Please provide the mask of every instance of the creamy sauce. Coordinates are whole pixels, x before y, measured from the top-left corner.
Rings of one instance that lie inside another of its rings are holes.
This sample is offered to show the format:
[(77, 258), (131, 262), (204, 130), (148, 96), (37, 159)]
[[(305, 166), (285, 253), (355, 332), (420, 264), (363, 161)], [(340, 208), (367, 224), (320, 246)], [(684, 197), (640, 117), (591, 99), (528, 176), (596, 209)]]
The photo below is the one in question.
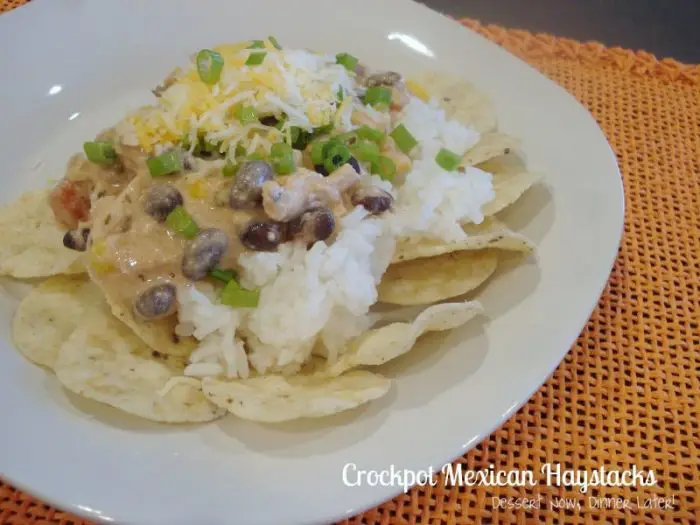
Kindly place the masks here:
[(200, 228), (218, 228), (227, 234), (229, 246), (218, 266), (222, 268), (236, 268), (239, 255), (246, 250), (239, 240), (240, 234), (251, 219), (265, 220), (264, 210), (234, 210), (226, 205), (217, 205), (217, 193), (228, 189), (233, 180), (222, 176), (220, 170), (211, 166), (214, 162), (198, 161), (197, 171), (179, 175), (153, 178), (148, 174), (138, 175), (118, 198), (95, 207), (92, 236), (94, 259), (98, 260), (95, 273), (106, 293), (125, 308), (130, 308), (137, 295), (157, 283), (170, 282), (177, 285), (188, 282), (182, 272), (182, 259), (187, 240), (171, 230), (165, 223), (160, 223), (145, 212), (144, 201), (149, 185), (156, 183), (169, 183), (174, 185), (183, 196), (184, 207)]

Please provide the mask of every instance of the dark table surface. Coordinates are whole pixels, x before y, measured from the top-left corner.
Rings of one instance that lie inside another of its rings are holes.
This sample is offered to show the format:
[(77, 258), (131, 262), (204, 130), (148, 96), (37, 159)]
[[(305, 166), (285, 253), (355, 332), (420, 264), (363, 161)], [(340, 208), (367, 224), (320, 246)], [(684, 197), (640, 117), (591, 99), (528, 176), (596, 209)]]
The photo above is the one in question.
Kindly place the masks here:
[(418, 0), (426, 5), (447, 15), (474, 18), (483, 23), (493, 23), (512, 28), (526, 29), (532, 32), (544, 32), (581, 41), (595, 40), (607, 45), (647, 51), (660, 58), (672, 58), (685, 63), (700, 63), (700, 0)]

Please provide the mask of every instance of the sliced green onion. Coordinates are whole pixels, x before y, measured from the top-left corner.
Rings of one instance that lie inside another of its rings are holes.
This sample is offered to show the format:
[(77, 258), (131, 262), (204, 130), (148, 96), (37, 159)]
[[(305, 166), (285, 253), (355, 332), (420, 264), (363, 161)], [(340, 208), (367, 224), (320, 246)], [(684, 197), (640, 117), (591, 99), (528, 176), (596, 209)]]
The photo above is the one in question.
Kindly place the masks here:
[(246, 157), (246, 160), (252, 161), (253, 160), (263, 160), (265, 159), (263, 155), (257, 152), (253, 152)]
[(349, 149), (344, 144), (337, 144), (329, 148), (323, 163), (324, 168), (330, 173), (334, 171), (349, 161), (351, 154)]
[(358, 62), (357, 58), (347, 53), (340, 53), (336, 55), (336, 63), (342, 65), (349, 71), (354, 72)]
[(116, 152), (112, 144), (106, 141), (95, 141), (91, 142), (85, 142), (83, 148), (86, 156), (89, 161), (94, 163), (106, 165), (114, 163), (117, 158)]
[(385, 139), (385, 133), (381, 131), (371, 127), (365, 125), (355, 130), (358, 136), (363, 139), (369, 140), (373, 142), (380, 143)]
[(270, 155), (271, 162), (274, 169), (277, 174), (284, 175), (289, 174), (294, 172), (296, 168), (294, 160), (294, 156), (293, 149), (288, 145), (284, 143), (277, 143), (272, 145)]
[(166, 218), (166, 224), (178, 234), (188, 239), (194, 238), (197, 234), (199, 230), (198, 226), (194, 220), (182, 206), (178, 206), (174, 210), (170, 212)]
[(401, 151), (408, 155), (411, 151), (418, 143), (418, 142), (403, 124), (399, 124), (390, 134), (396, 144)]
[(250, 46), (248, 46), (248, 49), (262, 49), (266, 46), (264, 46), (264, 42), (261, 40), (254, 40)]
[(371, 165), (372, 173), (377, 175), (381, 178), (385, 180), (392, 180), (396, 173), (396, 166), (394, 162), (389, 157), (383, 156), (379, 156)]
[(236, 278), (237, 275), (234, 269), (222, 269), (216, 268), (209, 273), (211, 277), (224, 283), (227, 283), (231, 281)]
[(338, 87), (337, 96), (337, 100), (342, 103), (344, 99), (345, 94), (344, 90), (342, 86), (340, 86)]
[(359, 137), (355, 131), (350, 131), (336, 136), (335, 138), (339, 141), (346, 145), (351, 146), (357, 143)]
[(291, 126), (290, 129), (290, 133), (291, 143), (294, 144), (298, 143), (299, 140), (301, 135), (302, 129), (296, 126)]
[(248, 57), (245, 63), (246, 66), (256, 66), (262, 64), (264, 60), (267, 53), (263, 52), (258, 52), (254, 53), (251, 53)]
[(242, 288), (236, 280), (230, 280), (221, 292), (220, 297), (221, 303), (234, 308), (254, 308), (258, 305), (260, 293), (259, 290), (247, 290)]
[(239, 164), (234, 163), (230, 161), (229, 161), (223, 166), (222, 171), (222, 175), (225, 177), (231, 177), (235, 176), (239, 168)]
[(365, 104), (373, 106), (390, 106), (392, 98), (392, 93), (390, 88), (379, 86), (367, 88), (363, 99)]
[(313, 134), (316, 137), (326, 134), (330, 133), (333, 129), (333, 123), (329, 123), (329, 124), (315, 128), (314, 127)]
[(373, 162), (377, 160), (380, 155), (380, 150), (378, 145), (373, 142), (367, 141), (361, 141), (356, 144), (350, 149), (357, 160), (365, 162)]
[(215, 143), (204, 140), (202, 144), (202, 150), (207, 153), (211, 153), (215, 151), (217, 151), (220, 146), (220, 144)]
[(208, 84), (215, 84), (219, 81), (224, 64), (223, 57), (218, 53), (208, 49), (204, 49), (197, 54), (196, 63), (199, 76), (202, 81)]
[(324, 151), (327, 141), (317, 141), (313, 143), (311, 151), (311, 160), (314, 165), (318, 165), (322, 164), (325, 159)]
[(246, 149), (243, 145), (239, 143), (236, 147), (235, 152), (235, 157), (237, 158), (242, 157), (246, 155)]
[(148, 168), (151, 176), (155, 177), (162, 176), (181, 171), (183, 170), (180, 152), (176, 151), (170, 151), (149, 159), (146, 162)]
[(453, 152), (444, 148), (442, 148), (436, 155), (435, 160), (438, 165), (447, 171), (454, 171), (459, 166), (462, 161), (461, 157)]
[(239, 122), (244, 125), (249, 124), (254, 122), (258, 119), (256, 111), (254, 107), (250, 106), (237, 106), (235, 111), (235, 115)]
[(277, 40), (274, 36), (269, 36), (268, 39), (273, 46), (274, 47), (278, 50), (281, 50), (282, 48), (278, 41)]

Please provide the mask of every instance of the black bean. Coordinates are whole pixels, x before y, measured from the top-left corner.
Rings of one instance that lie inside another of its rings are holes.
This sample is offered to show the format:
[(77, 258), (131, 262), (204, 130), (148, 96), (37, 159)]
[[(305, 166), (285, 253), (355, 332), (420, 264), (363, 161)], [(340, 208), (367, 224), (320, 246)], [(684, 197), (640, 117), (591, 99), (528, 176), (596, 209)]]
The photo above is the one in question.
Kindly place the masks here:
[(249, 161), (243, 163), (237, 171), (235, 181), (230, 189), (229, 200), (230, 206), (235, 209), (246, 209), (258, 207), (262, 201), (262, 189), (264, 182), (274, 179), (274, 172), (270, 164), (264, 161)]
[(348, 163), (352, 166), (356, 173), (360, 174), (361, 171), (360, 166), (358, 162), (354, 157), (350, 157)]
[(328, 170), (322, 165), (319, 164), (314, 166), (314, 171), (315, 171), (323, 176), (328, 176), (329, 174)]
[(377, 187), (372, 186), (370, 187), (361, 187), (352, 194), (352, 202), (354, 206), (361, 205), (372, 214), (380, 214), (390, 209), (393, 203), (393, 197), (387, 192)]
[(174, 313), (176, 308), (176, 287), (170, 283), (156, 285), (140, 293), (134, 301), (134, 311), (138, 317), (148, 320), (152, 320), (165, 317)]
[(228, 238), (225, 232), (219, 229), (214, 228), (210, 228), (201, 231), (186, 245), (182, 261), (182, 270), (184, 275), (191, 280), (199, 280), (207, 276), (208, 273), (217, 266), (228, 248)]
[(86, 228), (84, 229), (78, 229), (67, 231), (63, 238), (63, 245), (67, 248), (78, 251), (85, 251), (87, 247), (90, 230)]
[(245, 228), (241, 234), (240, 239), (243, 245), (252, 250), (257, 251), (274, 251), (279, 245), (283, 241), (285, 232), (282, 224), (268, 221), (264, 222), (256, 221), (251, 221)]
[(260, 123), (265, 126), (273, 127), (277, 125), (279, 121), (278, 120), (274, 115), (270, 115), (272, 116), (267, 116), (263, 117), (260, 119)]
[(335, 227), (335, 218), (332, 212), (328, 208), (319, 207), (307, 210), (298, 217), (289, 222), (288, 229), (288, 234), (290, 238), (302, 241), (310, 245), (316, 242), (325, 240), (331, 236)]
[(184, 201), (181, 193), (174, 185), (166, 183), (158, 183), (150, 186), (144, 198), (144, 209), (147, 214), (160, 222), (164, 222), (170, 212), (172, 212), (177, 206), (182, 206)]

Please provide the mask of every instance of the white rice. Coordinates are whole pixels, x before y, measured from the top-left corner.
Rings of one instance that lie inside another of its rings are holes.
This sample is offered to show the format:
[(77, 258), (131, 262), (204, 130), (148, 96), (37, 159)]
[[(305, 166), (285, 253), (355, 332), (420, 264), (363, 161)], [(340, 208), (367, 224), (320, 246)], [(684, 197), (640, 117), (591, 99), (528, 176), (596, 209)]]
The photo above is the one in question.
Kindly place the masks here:
[(252, 373), (295, 373), (312, 354), (320, 355), (332, 361), (338, 358), (350, 340), (369, 329), (379, 319), (368, 311), (378, 298), (377, 285), (390, 262), (397, 236), (428, 236), (450, 241), (465, 237), (459, 222), (468, 221), (476, 223), (483, 221), (482, 206), (494, 198), (491, 175), (474, 167), (463, 172), (446, 172), (435, 161), (435, 155), (442, 147), (461, 155), (478, 142), (479, 133), (456, 122), (449, 121), (437, 106), (412, 98), (402, 114), (402, 122), (421, 144), (413, 156), (413, 166), (401, 187), (395, 188), (375, 176), (365, 180), (395, 195), (394, 210), (379, 217), (371, 216), (360, 206), (340, 220), (339, 232), (333, 243), (318, 242), (309, 250), (302, 244), (287, 243), (273, 253), (249, 253), (239, 256), (240, 282), (245, 288), (260, 288), (260, 299), (257, 309), (234, 309), (218, 304), (212, 292), (191, 286), (181, 289), (178, 295), (180, 306), (178, 334), (195, 336), (200, 342), (184, 374), (192, 376), (222, 375), (245, 378)]

